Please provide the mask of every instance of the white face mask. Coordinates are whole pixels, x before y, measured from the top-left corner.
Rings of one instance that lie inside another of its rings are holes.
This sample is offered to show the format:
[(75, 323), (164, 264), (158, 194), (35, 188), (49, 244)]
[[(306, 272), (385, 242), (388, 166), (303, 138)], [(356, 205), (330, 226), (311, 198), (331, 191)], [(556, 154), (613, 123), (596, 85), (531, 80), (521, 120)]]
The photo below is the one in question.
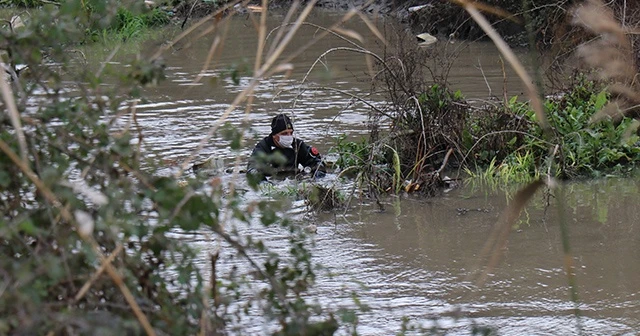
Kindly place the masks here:
[(292, 135), (280, 135), (279, 137), (279, 141), (278, 141), (281, 147), (288, 148), (293, 148), (293, 144), (294, 136)]

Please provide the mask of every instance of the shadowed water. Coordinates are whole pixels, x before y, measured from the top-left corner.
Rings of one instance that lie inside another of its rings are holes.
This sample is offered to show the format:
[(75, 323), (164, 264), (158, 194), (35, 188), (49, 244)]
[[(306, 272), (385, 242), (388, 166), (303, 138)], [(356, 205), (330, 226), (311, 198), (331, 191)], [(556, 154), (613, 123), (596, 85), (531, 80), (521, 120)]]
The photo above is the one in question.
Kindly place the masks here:
[[(567, 215), (578, 286), (580, 317), (574, 315), (576, 304), (570, 300), (558, 220), (557, 199), (545, 210), (542, 194), (538, 195), (510, 236), (502, 261), (483, 286), (477, 287), (468, 279), (472, 271), (483, 265), (478, 256), (508, 198), (506, 192), (468, 186), (436, 198), (424, 199), (403, 196), (383, 200), (384, 210), (371, 201), (354, 201), (346, 214), (309, 214), (302, 201), (294, 201), (286, 215), (301, 223), (316, 223), (319, 231), (314, 235), (313, 260), (327, 267), (334, 276), (319, 276), (313, 291), (327, 307), (353, 307), (352, 291), (372, 310), (360, 313), (358, 332), (364, 335), (388, 335), (398, 333), (403, 316), (423, 327), (440, 326), (452, 335), (469, 335), (473, 324), (495, 327), (503, 335), (634, 335), (640, 328), (640, 265), (640, 237), (636, 224), (640, 218), (637, 180), (612, 179), (586, 183), (568, 184)], [(339, 51), (329, 53), (311, 72), (305, 84), (300, 83), (313, 62), (328, 49), (347, 44), (338, 38), (329, 38), (303, 53), (290, 77), (276, 76), (261, 83), (256, 90), (254, 103), (248, 115), (242, 105), (225, 119), (245, 131), (248, 138), (241, 151), (232, 151), (218, 131), (196, 155), (198, 161), (211, 155), (225, 159), (228, 168), (236, 158), (242, 167), (256, 140), (269, 133), (269, 118), (280, 112), (294, 114), (296, 135), (327, 153), (339, 135), (345, 134), (353, 139), (366, 135), (369, 107), (327, 87), (357, 95), (374, 105), (385, 104), (384, 97), (370, 93), (371, 85), (365, 59), (361, 54)], [(240, 73), (238, 84), (224, 74), (234, 64), (252, 68), (257, 35), (249, 18), (239, 15), (230, 22), (223, 50), (216, 58), (215, 69), (201, 72), (213, 40), (211, 36), (181, 42), (165, 56), (167, 80), (144, 93), (147, 100), (137, 105), (137, 117), (142, 129), (146, 152), (178, 164), (190, 155), (213, 125), (220, 121), (235, 96), (249, 81), (248, 73)], [(505, 81), (499, 55), (491, 43), (479, 42), (471, 44), (456, 42), (449, 47), (460, 48), (457, 60), (449, 75), (452, 89), (460, 89), (467, 98), (480, 99), (493, 95), (502, 96)], [(287, 248), (287, 232), (276, 228), (262, 228), (257, 224), (244, 230), (264, 239), (276, 250)], [(208, 269), (207, 254), (217, 246), (205, 234), (185, 237), (202, 250), (202, 267)], [(366, 41), (364, 46), (379, 54), (383, 49), (363, 23), (356, 20), (348, 26), (361, 33)], [(289, 51), (295, 50), (319, 32), (317, 28), (304, 26)], [(521, 95), (521, 86), (511, 72), (506, 70), (508, 95)], [(318, 11), (310, 21), (327, 26), (338, 18)], [(266, 327), (251, 325), (248, 333), (266, 333)], [(273, 28), (283, 17), (275, 14), (268, 21)], [(199, 73), (203, 75), (201, 82), (194, 82)]]

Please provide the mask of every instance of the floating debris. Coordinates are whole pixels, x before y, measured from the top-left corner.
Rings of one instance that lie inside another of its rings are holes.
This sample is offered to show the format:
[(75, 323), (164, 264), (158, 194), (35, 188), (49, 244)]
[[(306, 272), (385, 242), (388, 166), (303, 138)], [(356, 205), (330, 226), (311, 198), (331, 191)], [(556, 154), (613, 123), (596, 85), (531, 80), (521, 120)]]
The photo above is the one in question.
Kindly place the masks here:
[(11, 29), (14, 30), (25, 27), (25, 23), (24, 22), (20, 16), (16, 15), (11, 18), (10, 23)]
[(408, 10), (409, 13), (414, 13), (419, 11), (425, 8), (433, 7), (433, 5), (429, 4), (423, 4), (425, 5), (420, 5), (409, 7)]
[(418, 39), (422, 41), (423, 42), (419, 43), (419, 46), (428, 46), (433, 44), (437, 42), (437, 38), (432, 35), (428, 33), (424, 33), (416, 35)]
[(309, 224), (304, 228), (307, 233), (317, 233), (317, 226), (313, 224)]
[(203, 162), (193, 164), (192, 169), (195, 174), (199, 174), (203, 173), (209, 175), (222, 175), (225, 171), (225, 164), (224, 159), (220, 157), (216, 157), (215, 155), (212, 155)]

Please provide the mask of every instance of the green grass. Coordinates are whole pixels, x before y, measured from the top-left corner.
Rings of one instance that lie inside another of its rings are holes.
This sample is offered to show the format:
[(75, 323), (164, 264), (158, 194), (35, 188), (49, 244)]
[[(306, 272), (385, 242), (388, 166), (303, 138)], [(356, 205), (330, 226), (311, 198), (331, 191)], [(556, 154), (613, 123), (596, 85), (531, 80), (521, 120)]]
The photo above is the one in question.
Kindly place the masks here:
[(153, 30), (152, 28), (164, 26), (170, 23), (170, 16), (165, 12), (159, 9), (154, 9), (148, 12), (140, 14), (136, 14), (127, 9), (120, 8), (111, 24), (106, 28), (90, 30), (88, 33), (92, 42), (100, 42), (106, 44), (110, 44), (114, 42), (123, 42), (135, 40), (147, 39)]

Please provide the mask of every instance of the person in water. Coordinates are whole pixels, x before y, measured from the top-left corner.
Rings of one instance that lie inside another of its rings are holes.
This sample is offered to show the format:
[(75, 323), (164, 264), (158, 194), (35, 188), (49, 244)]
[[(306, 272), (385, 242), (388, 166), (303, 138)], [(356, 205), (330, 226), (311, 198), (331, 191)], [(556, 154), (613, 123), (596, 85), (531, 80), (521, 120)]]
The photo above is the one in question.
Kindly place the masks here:
[(321, 156), (316, 148), (308, 145), (294, 136), (294, 129), (290, 118), (284, 114), (279, 114), (272, 119), (270, 135), (261, 140), (255, 147), (249, 159), (247, 170), (247, 175), (256, 176), (262, 180), (265, 176), (270, 176), (282, 173), (296, 173), (299, 165), (302, 165), (306, 171), (310, 171), (317, 178), (324, 177), (326, 171)]

